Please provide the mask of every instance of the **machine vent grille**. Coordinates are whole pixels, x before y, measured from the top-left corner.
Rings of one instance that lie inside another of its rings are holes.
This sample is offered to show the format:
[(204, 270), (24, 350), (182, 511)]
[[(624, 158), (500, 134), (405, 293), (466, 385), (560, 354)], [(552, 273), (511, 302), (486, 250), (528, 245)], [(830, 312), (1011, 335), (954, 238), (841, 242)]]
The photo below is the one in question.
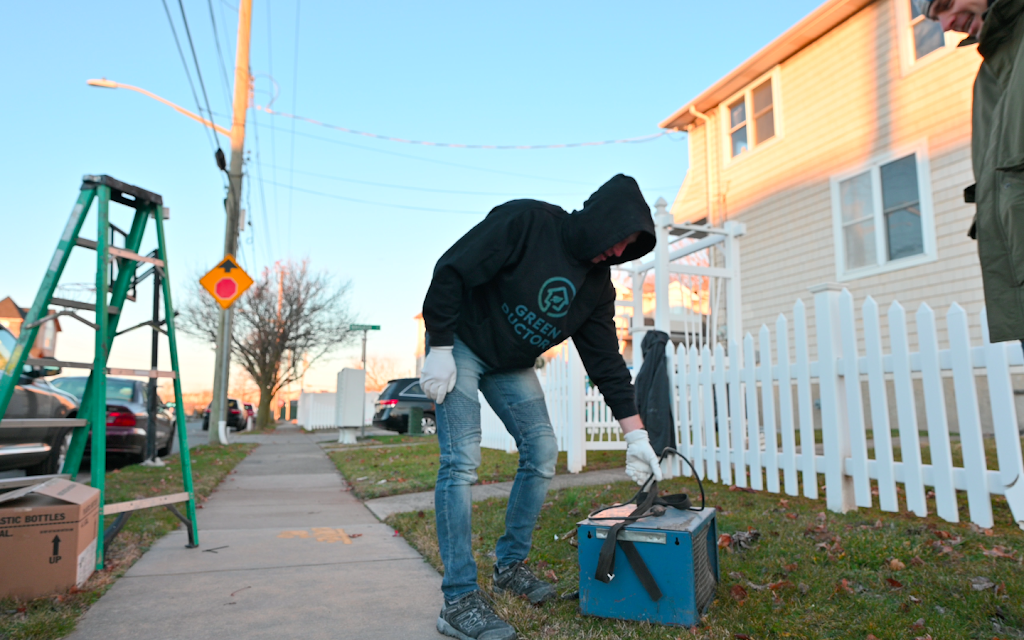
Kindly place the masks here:
[(695, 532), (692, 537), (693, 542), (694, 578), (695, 601), (698, 611), (704, 612), (713, 600), (716, 583), (715, 574), (710, 565), (708, 550), (710, 527), (706, 526), (699, 531)]

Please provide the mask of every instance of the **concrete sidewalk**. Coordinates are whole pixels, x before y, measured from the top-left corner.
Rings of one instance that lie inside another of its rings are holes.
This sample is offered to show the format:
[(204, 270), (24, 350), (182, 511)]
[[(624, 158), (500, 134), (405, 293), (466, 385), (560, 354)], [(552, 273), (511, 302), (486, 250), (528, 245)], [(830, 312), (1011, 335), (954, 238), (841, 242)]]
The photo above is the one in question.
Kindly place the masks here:
[(187, 549), (184, 529), (170, 533), (150, 549), (81, 619), (70, 640), (166, 639), (223, 640), (228, 638), (379, 639), (438, 639), (434, 624), (442, 602), (439, 574), (346, 490), (338, 471), (316, 443), (325, 434), (307, 435), (296, 433), (231, 437), (233, 441), (257, 440), (261, 444), (213, 494), (198, 513), (200, 549)]

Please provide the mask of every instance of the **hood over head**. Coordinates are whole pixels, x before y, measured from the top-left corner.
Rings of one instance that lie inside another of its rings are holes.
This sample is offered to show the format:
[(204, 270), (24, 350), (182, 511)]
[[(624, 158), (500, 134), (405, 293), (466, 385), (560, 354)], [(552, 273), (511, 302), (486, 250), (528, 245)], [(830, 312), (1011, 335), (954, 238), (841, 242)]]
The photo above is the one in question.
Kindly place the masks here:
[(575, 211), (568, 217), (564, 232), (563, 241), (573, 257), (582, 262), (588, 262), (635, 232), (640, 232), (637, 240), (627, 246), (621, 256), (608, 258), (598, 264), (604, 266), (625, 263), (642, 257), (653, 249), (656, 242), (654, 222), (650, 210), (634, 178), (620, 174), (615, 176), (594, 192), (579, 211)]

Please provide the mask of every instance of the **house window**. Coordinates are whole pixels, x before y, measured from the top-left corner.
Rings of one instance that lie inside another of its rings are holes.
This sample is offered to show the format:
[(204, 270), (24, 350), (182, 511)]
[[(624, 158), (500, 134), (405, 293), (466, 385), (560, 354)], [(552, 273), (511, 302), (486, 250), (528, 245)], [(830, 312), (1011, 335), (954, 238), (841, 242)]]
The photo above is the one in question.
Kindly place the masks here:
[(729, 145), (731, 150), (731, 157), (736, 157), (776, 136), (775, 117), (775, 101), (773, 91), (773, 79), (769, 78), (761, 83), (745, 91), (733, 101), (727, 104)]
[(910, 27), (913, 35), (914, 51), (914, 59), (917, 60), (945, 46), (945, 38), (941, 25), (936, 21), (930, 20), (920, 13), (912, 0), (905, 0), (910, 7), (911, 15)]
[(856, 277), (886, 270), (890, 265), (894, 268), (909, 261), (915, 264), (928, 256), (930, 225), (930, 205), (926, 204), (928, 188), (926, 180), (927, 167), (920, 152), (911, 154), (871, 165), (855, 173), (833, 180), (833, 193), (837, 232), (837, 267), (840, 276)]

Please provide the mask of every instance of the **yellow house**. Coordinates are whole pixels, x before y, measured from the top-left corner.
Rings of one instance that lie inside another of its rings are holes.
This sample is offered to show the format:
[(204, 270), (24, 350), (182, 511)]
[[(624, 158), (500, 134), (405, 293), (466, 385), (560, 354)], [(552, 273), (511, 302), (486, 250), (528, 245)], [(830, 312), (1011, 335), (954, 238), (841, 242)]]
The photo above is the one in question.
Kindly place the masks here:
[[(662, 122), (661, 127), (688, 132), (689, 171), (671, 209), (676, 223), (708, 220), (715, 225), (734, 219), (748, 226), (741, 249), (744, 332), (756, 332), (762, 323), (772, 326), (780, 311), (789, 315), (798, 296), (810, 303), (809, 286), (837, 281), (852, 292), (858, 307), (869, 293), (884, 309), (896, 298), (912, 313), (925, 301), (941, 315), (954, 300), (975, 315), (984, 303), (976, 245), (967, 236), (975, 207), (964, 203), (963, 190), (973, 183), (970, 148), (972, 84), (981, 60), (974, 46), (957, 47), (963, 34), (943, 34), (937, 25), (914, 14), (909, 0), (830, 0)], [(972, 331), (981, 336), (975, 319)]]

